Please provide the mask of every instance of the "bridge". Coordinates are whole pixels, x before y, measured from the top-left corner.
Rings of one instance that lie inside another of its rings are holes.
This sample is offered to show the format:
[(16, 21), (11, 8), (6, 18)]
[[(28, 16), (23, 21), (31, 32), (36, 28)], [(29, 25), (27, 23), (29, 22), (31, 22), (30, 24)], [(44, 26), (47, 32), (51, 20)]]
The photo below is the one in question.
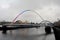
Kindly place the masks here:
[[(7, 30), (12, 30), (25, 28), (37, 28), (41, 27), (41, 24), (44, 24), (44, 26), (48, 26), (45, 24), (50, 24), (48, 25), (53, 24), (51, 22), (43, 19), (39, 14), (40, 13), (35, 12), (37, 11), (31, 10), (25, 10), (23, 11), (14, 18), (11, 24), (3, 24), (1, 28), (0, 26), (0, 31), (3, 31), (4, 34), (5, 32), (6, 34)], [(27, 11), (33, 12), (41, 18), (42, 22), (41, 22), (38, 24), (14, 24), (17, 18), (21, 15), (26, 12), (29, 12)], [(9, 26), (10, 26), (10, 27), (9, 28)], [(13, 27), (12, 28), (12, 26), (13, 26)]]

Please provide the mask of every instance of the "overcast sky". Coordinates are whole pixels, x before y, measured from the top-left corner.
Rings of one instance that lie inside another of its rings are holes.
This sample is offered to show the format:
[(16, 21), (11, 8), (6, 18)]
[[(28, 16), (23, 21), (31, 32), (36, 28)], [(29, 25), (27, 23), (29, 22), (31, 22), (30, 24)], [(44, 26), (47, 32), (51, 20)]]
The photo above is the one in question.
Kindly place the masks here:
[[(24, 10), (34, 10), (39, 13), (42, 18), (45, 20), (47, 20), (53, 22), (57, 20), (57, 18), (60, 19), (60, 0), (0, 0), (0, 21), (4, 20), (8, 21), (12, 21), (16, 16)], [(40, 22), (41, 20), (41, 18), (39, 18), (39, 16), (33, 12), (26, 12), (20, 16), (15, 20), (19, 20), (17, 19), (22, 20), (26, 20), (36, 22)]]

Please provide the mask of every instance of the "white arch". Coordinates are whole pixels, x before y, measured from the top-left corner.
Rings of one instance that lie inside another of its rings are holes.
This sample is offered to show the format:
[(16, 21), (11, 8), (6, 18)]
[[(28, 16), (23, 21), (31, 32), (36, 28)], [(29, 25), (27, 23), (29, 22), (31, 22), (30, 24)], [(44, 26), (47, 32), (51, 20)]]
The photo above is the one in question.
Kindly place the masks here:
[(29, 11), (33, 12), (39, 16), (43, 21), (44, 19), (39, 15), (40, 14), (33, 10), (25, 10), (23, 11), (14, 18), (12, 22), (16, 22), (15, 21), (18, 17), (24, 13)]

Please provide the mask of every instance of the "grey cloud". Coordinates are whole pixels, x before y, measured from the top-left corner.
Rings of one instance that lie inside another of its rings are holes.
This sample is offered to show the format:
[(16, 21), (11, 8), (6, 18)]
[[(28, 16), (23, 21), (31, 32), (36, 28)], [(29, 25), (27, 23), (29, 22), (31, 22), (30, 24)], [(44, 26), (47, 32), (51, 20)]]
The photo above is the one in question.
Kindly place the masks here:
[[(50, 18), (49, 21), (50, 19), (55, 20), (55, 18), (60, 17), (59, 15), (60, 13), (59, 9), (60, 11), (59, 7), (60, 9), (60, 0), (8, 0), (10, 1), (6, 0), (5, 1), (3, 0), (3, 1), (0, 0), (0, 20), (3, 19), (1, 20), (6, 20), (6, 19), (10, 21), (12, 21), (16, 16), (17, 15), (20, 13), (22, 13), (20, 12), (27, 9), (36, 10), (37, 10), (41, 16), (47, 20), (49, 18)], [(5, 4), (3, 2), (4, 1), (5, 2), (5, 3), (10, 5), (10, 8), (1, 8), (1, 3)], [(24, 15), (23, 16), (23, 17), (26, 16), (26, 20), (27, 18), (27, 14), (26, 14)], [(36, 21), (40, 19), (39, 18), (38, 16)], [(30, 16), (33, 17), (34, 20), (34, 16)], [(39, 12), (39, 10), (40, 10), (40, 11)], [(33, 15), (34, 15), (34, 14), (33, 13)], [(36, 14), (36, 16), (37, 16), (37, 15)], [(49, 17), (49, 15), (50, 15), (50, 16)], [(5, 17), (5, 18), (4, 19), (4, 17)], [(31, 20), (32, 20), (32, 19), (31, 18)]]

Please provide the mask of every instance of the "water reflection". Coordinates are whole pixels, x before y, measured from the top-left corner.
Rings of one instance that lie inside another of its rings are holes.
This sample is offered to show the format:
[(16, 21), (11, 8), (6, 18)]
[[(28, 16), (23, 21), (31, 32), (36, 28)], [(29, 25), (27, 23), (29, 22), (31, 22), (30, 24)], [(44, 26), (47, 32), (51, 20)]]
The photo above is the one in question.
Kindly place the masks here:
[[(36, 39), (41, 40), (39, 39), (38, 38), (42, 37), (42, 39), (47, 36), (46, 34), (42, 34), (32, 35), (25, 36), (27, 35), (23, 36), (18, 34), (11, 35), (13, 34), (2, 34), (1, 36), (3, 37), (1, 38), (0, 39), (5, 40), (38, 40)], [(43, 37), (43, 36), (44, 36), (44, 37)]]

